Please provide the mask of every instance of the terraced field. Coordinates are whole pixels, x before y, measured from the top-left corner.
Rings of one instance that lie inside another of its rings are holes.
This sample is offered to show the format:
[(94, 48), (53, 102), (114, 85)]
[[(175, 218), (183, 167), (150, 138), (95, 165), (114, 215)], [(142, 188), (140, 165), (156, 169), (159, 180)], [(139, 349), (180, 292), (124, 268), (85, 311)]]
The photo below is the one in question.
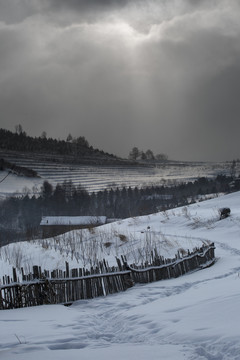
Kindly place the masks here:
[[(190, 163), (170, 162), (166, 164), (151, 166), (114, 166), (105, 166), (83, 165), (70, 164), (50, 161), (44, 161), (33, 156), (26, 157), (24, 154), (8, 154), (4, 154), (4, 159), (13, 163), (33, 169), (39, 174), (40, 178), (33, 181), (33, 185), (39, 187), (45, 179), (54, 185), (71, 180), (74, 185), (81, 185), (86, 188), (89, 192), (96, 192), (111, 187), (134, 186), (142, 187), (154, 185), (172, 184), (178, 182), (193, 181), (197, 178), (202, 176), (213, 177), (219, 174), (230, 174), (231, 163)], [(27, 183), (31, 180), (26, 178), (26, 187), (31, 188), (31, 184)], [(4, 192), (3, 186), (0, 185), (0, 193)], [(21, 192), (22, 188), (17, 187), (16, 191)], [(23, 179), (21, 179), (21, 187), (23, 184)]]
[(200, 176), (214, 176), (215, 172), (211, 167), (201, 166), (191, 167), (193, 166), (183, 166), (149, 167), (123, 167), (103, 166), (99, 167), (95, 166), (88, 166), (78, 165), (72, 166), (49, 164), (38, 164), (34, 166), (28, 163), (28, 167), (35, 169), (43, 179), (47, 179), (54, 185), (61, 182), (71, 180), (76, 185), (80, 184), (86, 188), (89, 192), (102, 190), (108, 187), (137, 186), (142, 187), (152, 185), (170, 183), (182, 181), (194, 180)]

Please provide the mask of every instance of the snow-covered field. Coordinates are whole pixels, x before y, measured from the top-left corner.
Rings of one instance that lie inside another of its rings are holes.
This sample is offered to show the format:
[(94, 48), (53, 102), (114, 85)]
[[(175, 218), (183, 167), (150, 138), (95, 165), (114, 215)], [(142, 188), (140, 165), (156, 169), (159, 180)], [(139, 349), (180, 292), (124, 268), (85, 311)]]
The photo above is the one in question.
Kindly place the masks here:
[[(230, 171), (231, 163), (222, 162), (216, 163), (170, 163), (159, 165), (155, 167), (131, 166), (94, 166), (53, 163), (49, 162), (38, 161), (31, 159), (21, 157), (17, 158), (8, 157), (7, 160), (18, 165), (30, 168), (34, 170), (39, 174), (40, 178), (31, 178), (18, 177), (10, 174), (6, 181), (0, 183), (0, 196), (17, 192), (19, 194), (25, 193), (27, 190), (32, 194), (39, 191), (44, 180), (48, 181), (53, 185), (71, 180), (74, 185), (80, 185), (90, 192), (95, 192), (106, 189), (108, 187), (120, 187), (127, 186), (136, 187), (134, 186), (142, 187), (154, 185), (161, 185), (182, 182), (193, 181), (200, 177), (215, 177), (219, 174), (223, 174), (230, 175)], [(0, 180), (6, 176), (7, 172), (0, 172)], [(236, 171), (240, 172), (240, 163), (236, 163)]]
[(1, 171), (0, 174), (0, 181), (6, 177), (6, 179), (1, 183), (0, 184), (0, 199), (2, 198), (3, 199), (7, 197), (5, 196), (15, 196), (13, 195), (20, 196), (28, 193), (35, 194), (33, 193), (38, 194), (39, 191), (42, 185), (44, 180), (41, 178), (29, 178), (22, 176), (18, 176), (14, 174), (9, 174), (9, 176), (7, 171)]
[[(144, 242), (159, 238), (158, 245), (163, 245), (162, 250), (166, 255), (181, 247), (194, 246), (202, 241), (215, 241), (217, 261), (213, 267), (191, 273), (176, 279), (166, 280), (146, 285), (137, 285), (126, 292), (90, 300), (78, 301), (68, 308), (61, 305), (48, 305), (32, 308), (0, 311), (0, 359), (9, 360), (35, 360), (50, 359), (55, 360), (102, 359), (153, 359), (176, 360), (181, 359), (198, 360), (240, 360), (240, 314), (239, 310), (240, 298), (240, 192), (177, 209), (133, 219), (127, 219), (114, 225), (114, 230), (110, 228), (113, 224), (105, 225), (97, 231), (115, 231), (116, 238), (112, 246), (116, 249), (117, 234), (121, 234)], [(36, 243), (25, 247), (31, 248), (33, 260), (43, 262), (44, 256), (48, 267), (51, 262), (47, 255), (53, 254), (53, 248), (44, 249)], [(226, 206), (231, 208), (231, 217), (219, 221), (217, 209)], [(51, 259), (53, 268), (59, 260), (59, 248), (55, 259)], [(6, 263), (2, 261), (2, 272), (6, 268)], [(54, 240), (49, 239), (49, 244), (54, 244)], [(127, 241), (124, 245), (126, 251)], [(149, 225), (151, 230), (146, 230)]]

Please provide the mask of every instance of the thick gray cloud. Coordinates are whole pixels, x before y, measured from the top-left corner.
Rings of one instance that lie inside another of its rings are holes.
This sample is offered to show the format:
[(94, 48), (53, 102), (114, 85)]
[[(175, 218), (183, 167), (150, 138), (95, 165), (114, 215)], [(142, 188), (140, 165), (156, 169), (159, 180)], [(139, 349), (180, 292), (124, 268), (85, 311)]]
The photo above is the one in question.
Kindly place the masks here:
[(199, 160), (229, 160), (239, 157), (238, 140), (240, 109), (238, 98), (240, 83), (240, 26), (239, 22), (240, 8), (237, 0), (220, 1), (190, 0), (146, 1), (120, 0), (70, 1), (56, 0), (0, 0), (0, 101), (1, 115), (0, 126), (13, 130), (16, 124), (21, 123), (27, 133), (38, 136), (45, 130), (49, 136), (64, 138), (70, 133), (74, 136), (84, 135), (92, 145), (125, 157), (134, 145), (144, 150), (151, 148), (155, 153), (164, 152), (174, 159)]
[(97, 6), (98, 8), (105, 7), (109, 8), (110, 6), (119, 7), (126, 5), (126, 4), (131, 2), (131, 0), (79, 0), (67, 0), (69, 1), (61, 0), (49, 0), (49, 2), (50, 6), (57, 9), (61, 8), (66, 9), (72, 9), (75, 11), (92, 8), (94, 8), (94, 10)]

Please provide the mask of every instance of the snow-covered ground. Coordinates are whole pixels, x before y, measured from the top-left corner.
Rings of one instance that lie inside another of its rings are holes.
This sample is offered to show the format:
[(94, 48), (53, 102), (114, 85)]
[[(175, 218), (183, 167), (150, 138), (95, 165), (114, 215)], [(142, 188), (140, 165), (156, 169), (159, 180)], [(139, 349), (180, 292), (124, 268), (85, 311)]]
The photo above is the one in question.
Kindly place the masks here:
[[(215, 177), (219, 174), (224, 174), (229, 176), (231, 171), (231, 163), (227, 162), (222, 162), (214, 163), (208, 162), (194, 163), (196, 162), (158, 164), (154, 167), (134, 166), (102, 166), (80, 165), (45, 162), (38, 160), (20, 156), (17, 158), (7, 158), (5, 159), (17, 165), (27, 167), (36, 171), (41, 178), (29, 178), (18, 176), (12, 174), (4, 181), (0, 185), (0, 196), (8, 195), (12, 193), (24, 194), (28, 190), (29, 194), (34, 194), (39, 191), (44, 180), (48, 181), (54, 186), (58, 183), (71, 180), (75, 186), (80, 185), (90, 192), (96, 192), (113, 187), (144, 187), (154, 185), (159, 186), (167, 184), (192, 181), (204, 176), (210, 178)], [(6, 176), (7, 172), (0, 172), (0, 181)], [(236, 172), (239, 173), (240, 169), (240, 163), (236, 162)]]
[[(169, 256), (178, 249), (192, 247), (207, 241), (215, 241), (217, 261), (213, 267), (191, 273), (179, 278), (161, 281), (146, 285), (137, 285), (126, 292), (90, 300), (78, 301), (68, 308), (61, 305), (47, 305), (31, 308), (1, 311), (0, 316), (0, 359), (8, 360), (77, 359), (133, 359), (159, 359), (240, 360), (240, 314), (239, 310), (240, 298), (240, 192), (184, 207), (144, 217), (125, 220), (119, 223), (105, 225), (89, 236), (99, 239), (105, 231), (114, 234), (113, 244), (105, 249), (109, 251), (109, 261), (113, 256), (112, 249), (122, 249), (130, 258), (135, 255), (126, 246), (131, 242), (131, 249), (138, 247), (131, 239), (137, 239), (141, 246), (152, 241), (159, 245), (163, 255)], [(51, 244), (57, 244), (56, 239), (49, 239), (46, 248), (41, 247), (40, 243), (27, 243), (26, 248), (31, 249), (33, 260), (42, 262), (45, 256), (45, 266), (50, 266), (54, 248)], [(218, 209), (226, 206), (231, 208), (231, 217), (219, 221)], [(56, 249), (56, 259), (52, 259), (53, 268), (59, 260), (60, 249)], [(62, 242), (66, 247), (61, 249), (65, 262), (67, 243)], [(2, 271), (6, 270), (6, 262), (2, 261)], [(83, 241), (88, 242), (86, 233)], [(120, 239), (119, 234), (127, 236)], [(75, 232), (70, 235), (73, 240)]]
[(18, 196), (25, 195), (28, 193), (32, 194), (32, 195), (36, 194), (40, 191), (43, 181), (44, 180), (39, 177), (33, 178), (23, 176), (19, 176), (15, 174), (10, 173), (9, 176), (7, 171), (1, 171), (0, 174), (0, 181), (5, 180), (0, 183), (0, 199), (3, 198), (3, 199), (7, 197), (8, 196), (14, 196), (14, 195)]

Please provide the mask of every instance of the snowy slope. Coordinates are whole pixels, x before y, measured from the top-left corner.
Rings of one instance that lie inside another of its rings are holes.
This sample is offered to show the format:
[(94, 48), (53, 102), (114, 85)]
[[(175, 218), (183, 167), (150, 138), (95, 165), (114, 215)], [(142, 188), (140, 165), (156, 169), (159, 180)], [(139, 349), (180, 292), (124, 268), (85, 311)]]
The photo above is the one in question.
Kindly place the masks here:
[[(8, 176), (8, 180), (0, 184), (0, 195), (18, 192), (19, 193), (24, 193), (23, 188), (28, 188), (30, 194), (32, 194), (39, 190), (44, 180), (48, 181), (55, 186), (56, 184), (71, 180), (75, 186), (80, 185), (90, 192), (96, 192), (104, 190), (108, 187), (136, 187), (134, 186), (143, 187), (154, 185), (164, 185), (172, 182), (175, 183), (193, 181), (200, 177), (204, 176), (210, 178), (215, 177), (219, 174), (223, 174), (230, 175), (230, 171), (231, 163), (225, 162), (214, 163), (208, 162), (192, 162), (180, 163), (176, 162), (156, 165), (156, 167), (132, 166), (100, 166), (84, 165), (64, 164), (53, 162), (44, 162), (38, 159), (20, 157), (6, 157), (7, 160), (17, 165), (26, 167), (35, 170), (41, 178), (26, 178), (13, 175)], [(240, 169), (240, 163), (236, 163), (236, 172), (239, 173)], [(0, 180), (7, 174), (4, 172), (0, 172)]]
[[(7, 171), (1, 171), (0, 174), (0, 181), (3, 180), (0, 184), (0, 199), (3, 198), (3, 199), (7, 196), (20, 195), (24, 195), (27, 193), (31, 193), (32, 195), (38, 193), (42, 185), (43, 181), (43, 179), (36, 177), (37, 178), (32, 178), (23, 176), (19, 176), (15, 174), (9, 174), (9, 176)], [(3, 179), (6, 177), (5, 181)]]
[[(104, 359), (113, 358), (117, 360), (124, 359), (194, 359), (223, 360), (227, 359), (240, 360), (240, 314), (239, 310), (240, 296), (240, 192), (189, 206), (135, 219), (130, 219), (114, 224), (115, 234), (125, 234), (129, 239), (131, 234), (143, 241), (147, 236), (153, 238), (161, 235), (161, 241), (168, 240), (171, 248), (166, 248), (166, 242), (162, 251), (168, 253), (177, 248), (203, 241), (215, 241), (217, 261), (215, 265), (207, 269), (188, 274), (180, 278), (161, 281), (146, 285), (138, 285), (122, 293), (91, 300), (78, 301), (68, 308), (60, 305), (44, 306), (33, 308), (3, 311), (0, 314), (0, 358), (5, 360), (56, 359)], [(218, 208), (225, 206), (231, 207), (231, 217), (219, 221)], [(111, 230), (110, 224), (98, 229)], [(35, 244), (36, 252), (39, 245)], [(146, 235), (148, 225), (150, 229)], [(39, 251), (39, 258), (43, 257)]]

